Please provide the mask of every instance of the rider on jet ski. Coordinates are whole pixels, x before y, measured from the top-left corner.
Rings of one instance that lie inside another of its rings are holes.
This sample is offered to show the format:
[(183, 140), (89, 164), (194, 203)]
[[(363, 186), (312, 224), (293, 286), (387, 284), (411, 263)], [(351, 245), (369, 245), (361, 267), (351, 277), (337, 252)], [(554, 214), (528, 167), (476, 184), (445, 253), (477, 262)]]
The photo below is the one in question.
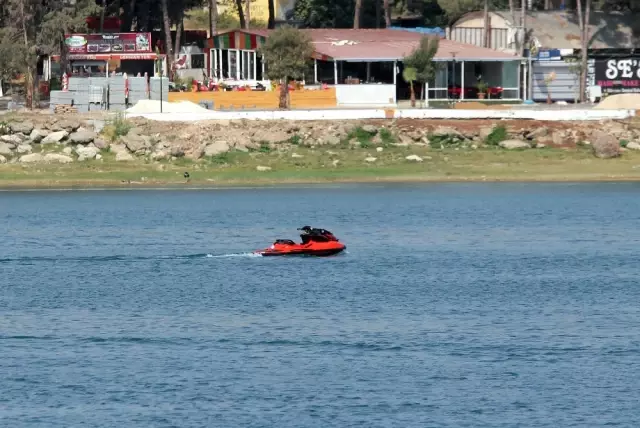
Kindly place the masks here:
[(312, 228), (309, 226), (305, 226), (297, 230), (301, 230), (303, 232), (301, 235), (303, 245), (312, 240), (318, 242), (324, 242), (336, 240), (333, 234), (327, 230), (318, 228)]

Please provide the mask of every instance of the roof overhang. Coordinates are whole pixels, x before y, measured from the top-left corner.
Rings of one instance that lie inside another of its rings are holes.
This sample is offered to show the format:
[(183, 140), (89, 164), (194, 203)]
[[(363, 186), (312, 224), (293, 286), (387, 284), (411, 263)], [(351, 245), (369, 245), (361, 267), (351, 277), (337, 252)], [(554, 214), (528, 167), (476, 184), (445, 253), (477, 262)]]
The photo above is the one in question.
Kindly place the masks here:
[[(455, 60), (457, 62), (504, 62), (521, 61), (525, 59), (523, 57), (513, 56), (515, 57), (503, 58), (462, 58), (458, 57), (454, 58), (453, 57), (447, 58), (437, 58), (432, 61), (436, 62), (450, 62)], [(404, 58), (400, 57), (401, 58), (396, 57), (394, 58), (330, 58), (329, 61), (358, 62), (402, 62)]]

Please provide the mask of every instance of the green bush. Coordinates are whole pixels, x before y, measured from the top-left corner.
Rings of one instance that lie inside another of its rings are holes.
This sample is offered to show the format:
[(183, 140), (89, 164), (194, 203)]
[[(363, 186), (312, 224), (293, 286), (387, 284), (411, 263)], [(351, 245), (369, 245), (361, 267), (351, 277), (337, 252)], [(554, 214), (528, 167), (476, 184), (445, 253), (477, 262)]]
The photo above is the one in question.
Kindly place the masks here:
[(463, 141), (458, 135), (432, 135), (428, 137), (430, 142), (430, 146), (434, 148), (444, 149), (444, 148), (460, 146)]
[(396, 142), (396, 138), (394, 134), (388, 129), (386, 128), (382, 128), (379, 132), (380, 138), (384, 145), (390, 145), (395, 143)]
[(348, 140), (354, 139), (358, 141), (363, 148), (367, 148), (371, 145), (372, 135), (368, 132), (367, 132), (360, 127), (355, 127), (348, 135)]
[(629, 141), (625, 139), (621, 139), (623, 140), (619, 140), (621, 141), (619, 142), (621, 147), (627, 147), (627, 146), (629, 143)]
[(108, 139), (112, 141), (116, 141), (119, 137), (127, 135), (134, 125), (128, 121), (125, 117), (123, 113), (118, 112), (112, 120), (108, 122), (103, 131), (103, 135), (105, 135)]
[(494, 127), (490, 134), (486, 137), (485, 141), (485, 145), (496, 146), (503, 141), (507, 140), (509, 138), (507, 130), (503, 125), (499, 125)]

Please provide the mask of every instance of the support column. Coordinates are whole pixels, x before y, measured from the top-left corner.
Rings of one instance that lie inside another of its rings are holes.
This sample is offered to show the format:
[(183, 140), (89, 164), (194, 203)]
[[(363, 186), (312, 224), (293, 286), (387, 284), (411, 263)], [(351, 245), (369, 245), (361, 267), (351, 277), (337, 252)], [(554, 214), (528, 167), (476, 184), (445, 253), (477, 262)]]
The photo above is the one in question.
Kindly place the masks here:
[(393, 84), (396, 85), (397, 83), (397, 61), (394, 61), (393, 64)]
[(366, 82), (369, 83), (371, 78), (371, 64), (372, 63), (368, 62), (366, 64)]
[(464, 100), (465, 90), (465, 63), (463, 60), (461, 63), (461, 94), (460, 99), (463, 100)]
[(337, 85), (338, 85), (338, 69), (337, 62), (334, 58), (334, 84)]
[(314, 84), (318, 83), (318, 68), (317, 59), (314, 59)]
[[(516, 81), (518, 82), (517, 86), (517, 90), (516, 99), (521, 99), (521, 93), (520, 82), (522, 77), (520, 64), (519, 66), (518, 64), (517, 71), (517, 79)], [(503, 70), (505, 69), (504, 64), (503, 62)], [(503, 83), (504, 81), (504, 76), (502, 76), (503, 78)], [(504, 71), (503, 73), (500, 74), (504, 74)]]
[(524, 100), (526, 96), (527, 93), (528, 95), (528, 87), (527, 83), (528, 79), (528, 71), (526, 67), (526, 64), (521, 64), (521, 66), (523, 70), (523, 77), (522, 81), (523, 85), (523, 93), (522, 100)]
[(424, 85), (426, 86), (425, 93), (425, 101), (427, 108), (429, 105), (429, 84), (428, 82)]
[(256, 80), (257, 82), (257, 54), (254, 50), (254, 52), (252, 52), (248, 55), (252, 56), (253, 61), (253, 78), (250, 80)]
[(262, 62), (261, 60), (262, 74), (262, 81), (267, 80), (265, 74), (265, 63), (264, 56), (261, 56)]

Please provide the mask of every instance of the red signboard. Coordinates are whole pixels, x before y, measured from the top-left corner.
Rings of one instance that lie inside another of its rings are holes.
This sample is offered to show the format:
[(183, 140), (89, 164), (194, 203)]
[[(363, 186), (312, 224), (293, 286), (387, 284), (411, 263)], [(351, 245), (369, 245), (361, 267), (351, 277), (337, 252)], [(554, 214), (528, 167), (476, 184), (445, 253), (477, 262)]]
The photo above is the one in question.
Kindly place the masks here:
[(104, 33), (100, 34), (74, 34), (65, 36), (65, 43), (70, 54), (104, 54), (111, 53), (115, 54), (130, 53), (134, 54), (143, 53), (152, 53), (151, 37), (151, 33)]

